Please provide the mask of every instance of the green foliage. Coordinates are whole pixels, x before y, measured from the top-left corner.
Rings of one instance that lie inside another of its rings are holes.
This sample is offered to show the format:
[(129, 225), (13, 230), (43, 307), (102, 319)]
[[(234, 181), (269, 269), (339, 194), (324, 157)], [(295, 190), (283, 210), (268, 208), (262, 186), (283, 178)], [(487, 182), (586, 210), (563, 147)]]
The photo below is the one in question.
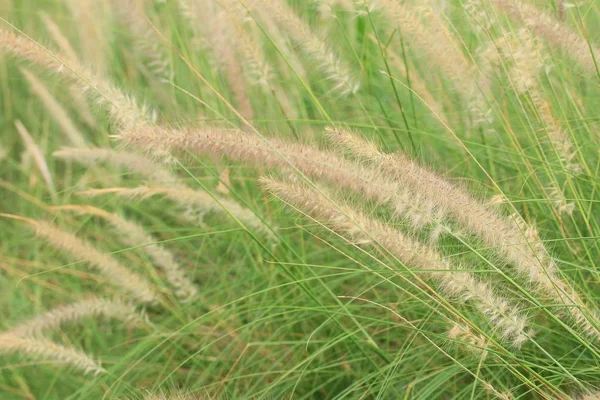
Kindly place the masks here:
[[(597, 335), (587, 336), (566, 317), (560, 299), (540, 294), (492, 249), (455, 221), (444, 226), (451, 232), (430, 245), (430, 227), (416, 232), (386, 206), (342, 190), (342, 198), (438, 252), (494, 286), (529, 316), (532, 339), (518, 349), (498, 343), (495, 329), (472, 305), (443, 297), (432, 279), (419, 284), (404, 261), (325, 229), (316, 221), (262, 192), (257, 178), (274, 170), (286, 179), (293, 174), (224, 157), (193, 154), (175, 155), (168, 166), (189, 188), (232, 199), (250, 210), (276, 233), (276, 241), (224, 211), (193, 220), (169, 199), (156, 196), (140, 201), (114, 196), (83, 197), (76, 194), (84, 189), (153, 185), (147, 177), (100, 162), (90, 167), (52, 157), (53, 152), (69, 145), (55, 116), (32, 90), (19, 68), (25, 65), (39, 77), (91, 146), (120, 148), (118, 127), (106, 112), (106, 102), (91, 101), (61, 72), (49, 71), (5, 54), (0, 36), (0, 212), (0, 319), (3, 331), (49, 309), (94, 295), (126, 297), (126, 293), (83, 262), (44, 244), (18, 216), (33, 220), (52, 220), (63, 229), (84, 238), (151, 282), (160, 300), (144, 308), (152, 325), (138, 326), (93, 317), (66, 324), (48, 338), (99, 358), (106, 373), (87, 376), (59, 362), (27, 359), (14, 354), (0, 355), (0, 399), (143, 399), (150, 392), (179, 390), (199, 398), (484, 399), (510, 392), (514, 398), (592, 398), (600, 389), (600, 348)], [(145, 106), (160, 126), (231, 129), (247, 134), (330, 146), (324, 127), (343, 124), (380, 145), (387, 152), (402, 152), (486, 203), (500, 195), (505, 202), (493, 208), (506, 216), (517, 213), (536, 231), (564, 277), (593, 312), (598, 312), (600, 243), (600, 136), (597, 113), (600, 102), (600, 73), (586, 68), (569, 53), (526, 22), (493, 5), (501, 0), (430, 2), (442, 4), (433, 18), (419, 20), (431, 37), (420, 41), (409, 24), (398, 26), (387, 8), (369, 8), (370, 1), (292, 1), (285, 3), (315, 36), (314, 42), (302, 43), (259, 6), (245, 0), (222, 14), (215, 10), (238, 1), (197, 1), (203, 11), (190, 16), (181, 12), (178, 1), (4, 0), (0, 6), (0, 29), (26, 35), (54, 54), (64, 53), (43, 22), (42, 11), (56, 23), (84, 65)], [(52, 210), (51, 206), (87, 203), (138, 222), (173, 254), (200, 292), (192, 301), (181, 302), (141, 246), (124, 246), (112, 226), (95, 217)], [(581, 0), (573, 8), (547, 7), (542, 10), (594, 51), (600, 46), (600, 2)], [(14, 125), (21, 120), (42, 152), (58, 193), (55, 201)], [(453, 44), (470, 69), (459, 69), (444, 50), (437, 58), (421, 46), (444, 39)], [(341, 76), (332, 77), (334, 55), (361, 85), (355, 93), (336, 92)], [(251, 42), (270, 69), (268, 82), (257, 82), (244, 45)], [(484, 338), (485, 352), (448, 332), (458, 322)], [(220, 61), (227, 50), (244, 73), (238, 77)], [(240, 81), (253, 114), (240, 116)], [(523, 54), (534, 66), (519, 64), (518, 57), (531, 41), (537, 50)], [(221, 47), (205, 33), (219, 24)], [(137, 6), (135, 19), (122, 17), (122, 8)], [(466, 75), (459, 82), (447, 73), (457, 69)], [(306, 49), (321, 39), (324, 48)], [(489, 64), (490, 54), (504, 54)], [(90, 107), (92, 118), (87, 117), (82, 107)], [(506, 42), (510, 52), (497, 51)], [(402, 5), (427, 2), (396, 1)]]

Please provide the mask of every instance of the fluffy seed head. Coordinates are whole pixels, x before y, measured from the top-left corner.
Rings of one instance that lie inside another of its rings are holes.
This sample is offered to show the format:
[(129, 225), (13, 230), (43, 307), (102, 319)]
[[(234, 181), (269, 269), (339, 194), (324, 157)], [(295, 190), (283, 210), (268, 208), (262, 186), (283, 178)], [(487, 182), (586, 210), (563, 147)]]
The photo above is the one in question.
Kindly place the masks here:
[(22, 337), (33, 336), (40, 336), (46, 331), (57, 328), (65, 323), (75, 322), (87, 317), (103, 316), (109, 318), (118, 319), (125, 322), (130, 325), (148, 325), (147, 315), (137, 311), (134, 305), (128, 303), (118, 299), (107, 299), (96, 297), (91, 297), (68, 305), (55, 308), (38, 315), (33, 318), (14, 327), (10, 328), (9, 333)]
[(467, 271), (455, 271), (461, 267), (454, 266), (446, 259), (442, 258), (436, 251), (408, 238), (398, 231), (347, 206), (334, 205), (316, 190), (297, 184), (289, 184), (263, 177), (260, 182), (267, 190), (288, 203), (304, 211), (320, 222), (330, 227), (335, 231), (349, 238), (355, 243), (367, 243), (377, 245), (396, 257), (409, 267), (432, 272), (422, 272), (422, 274), (437, 281), (442, 292), (446, 295), (466, 301), (472, 301), (480, 312), (487, 317), (503, 339), (517, 347), (527, 340), (526, 330), (528, 320), (521, 314), (519, 309), (513, 306), (506, 300), (496, 294), (489, 284), (478, 279)]
[(329, 130), (330, 134), (335, 142), (348, 148), (357, 155), (371, 162), (381, 170), (389, 172), (393, 178), (416, 193), (433, 202), (440, 215), (455, 219), (495, 250), (507, 261), (514, 265), (517, 272), (535, 286), (537, 290), (555, 299), (560, 303), (568, 307), (575, 321), (589, 335), (600, 337), (600, 333), (588, 319), (600, 321), (579, 298), (569, 284), (559, 276), (555, 262), (549, 255), (536, 231), (532, 228), (518, 215), (507, 218), (501, 215), (497, 211), (474, 198), (465, 191), (432, 172), (421, 167), (402, 154), (385, 154), (344, 128), (334, 127)]
[(78, 260), (84, 260), (117, 285), (129, 292), (142, 303), (149, 303), (156, 301), (156, 296), (149, 284), (145, 279), (131, 272), (119, 263), (111, 256), (100, 251), (86, 241), (81, 239), (70, 233), (60, 229), (48, 222), (38, 221), (32, 226), (35, 230), (36, 235), (44, 239), (51, 245), (57, 249), (64, 251), (70, 254)]
[(66, 364), (78, 369), (87, 374), (88, 373), (95, 375), (105, 372), (101, 365), (86, 354), (76, 349), (60, 345), (48, 340), (22, 337), (9, 333), (0, 333), (0, 353), (8, 353), (17, 354), (40, 360), (48, 360)]
[(146, 253), (155, 264), (164, 271), (167, 280), (175, 289), (175, 294), (180, 298), (184, 300), (189, 300), (197, 295), (197, 289), (185, 274), (183, 268), (177, 263), (176, 258), (171, 252), (156, 243), (158, 240), (147, 232), (143, 226), (131, 220), (124, 219), (118, 215), (90, 206), (84, 206), (73, 205), (56, 207), (57, 210), (67, 210), (89, 215), (94, 215), (104, 219), (110, 223), (114, 228), (117, 235), (126, 245), (134, 247), (141, 246), (142, 250)]

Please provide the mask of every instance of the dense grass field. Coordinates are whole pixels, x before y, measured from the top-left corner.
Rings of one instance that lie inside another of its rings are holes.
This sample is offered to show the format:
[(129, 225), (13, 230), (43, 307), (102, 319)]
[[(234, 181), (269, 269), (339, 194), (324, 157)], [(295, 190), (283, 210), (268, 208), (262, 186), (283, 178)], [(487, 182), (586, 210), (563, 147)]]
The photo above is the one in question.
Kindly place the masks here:
[(0, 17), (0, 399), (600, 399), (600, 1), (583, 0), (1, 0)]

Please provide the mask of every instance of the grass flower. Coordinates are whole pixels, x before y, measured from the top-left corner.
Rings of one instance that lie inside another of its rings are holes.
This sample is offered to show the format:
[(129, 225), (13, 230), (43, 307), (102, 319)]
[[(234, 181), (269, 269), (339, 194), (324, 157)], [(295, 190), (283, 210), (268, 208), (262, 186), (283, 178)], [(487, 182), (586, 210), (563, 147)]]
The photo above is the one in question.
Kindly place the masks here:
[(323, 35), (317, 32), (313, 32), (309, 26), (290, 8), (283, 2), (276, 0), (267, 0), (256, 4), (261, 12), (275, 19), (278, 24), (289, 34), (292, 39), (318, 67), (321, 72), (332, 82), (333, 86), (332, 90), (339, 93), (344, 96), (356, 93), (360, 86), (354, 76), (350, 67), (331, 50), (329, 45), (322, 39)]
[(158, 36), (152, 25), (148, 21), (148, 17), (144, 9), (144, 2), (139, 0), (129, 0), (117, 1), (113, 0), (111, 5), (118, 18), (131, 34), (136, 55), (142, 60), (149, 70), (163, 82), (170, 82), (173, 78), (173, 72), (170, 57), (166, 52), (162, 45), (162, 38)]
[(272, 240), (276, 240), (268, 227), (263, 224), (251, 210), (242, 207), (237, 203), (231, 200), (221, 196), (213, 195), (187, 188), (177, 188), (154, 186), (144, 186), (133, 188), (116, 188), (92, 189), (78, 192), (78, 195), (92, 197), (110, 194), (126, 198), (133, 199), (138, 198), (145, 199), (156, 196), (163, 196), (176, 203), (185, 211), (184, 216), (193, 221), (202, 222), (204, 216), (210, 212), (227, 213), (244, 225), (266, 234)]
[(444, 215), (454, 218), (492, 248), (507, 261), (514, 265), (518, 273), (534, 285), (536, 289), (568, 307), (578, 325), (589, 335), (600, 336), (600, 332), (594, 325), (599, 319), (581, 300), (569, 283), (561, 278), (555, 262), (548, 253), (534, 228), (529, 226), (519, 217), (506, 218), (470, 195), (464, 190), (456, 186), (434, 173), (425, 169), (412, 161), (406, 156), (400, 153), (390, 154), (383, 153), (374, 145), (359, 138), (345, 129), (335, 127), (330, 129), (330, 135), (335, 142), (349, 149), (355, 155), (371, 162), (380, 169), (389, 173), (404, 186), (410, 188), (416, 193), (420, 193), (422, 197), (435, 202), (434, 206)]
[[(253, 228), (268, 235), (272, 239), (274, 239), (272, 232), (266, 227), (254, 213), (235, 202), (223, 196), (217, 195), (212, 195), (192, 189), (187, 186), (175, 175), (162, 166), (151, 159), (138, 154), (124, 151), (116, 152), (112, 150), (100, 148), (84, 149), (70, 149), (66, 148), (54, 153), (55, 156), (64, 159), (73, 160), (88, 165), (92, 165), (98, 162), (105, 162), (126, 168), (130, 171), (146, 176), (152, 183), (149, 187), (117, 190), (109, 190), (110, 193), (115, 193), (125, 197), (140, 197), (145, 198), (159, 195), (163, 195), (182, 206), (188, 216), (196, 221), (201, 220), (203, 215), (209, 212), (229, 212), (236, 218)], [(97, 191), (86, 191), (87, 195), (104, 193), (102, 190)]]
[(30, 357), (37, 360), (47, 360), (55, 362), (67, 364), (82, 371), (87, 374), (88, 373), (95, 375), (105, 372), (101, 365), (86, 354), (78, 350), (60, 345), (48, 340), (22, 337), (9, 333), (0, 333), (0, 353), (16, 354)]
[(219, 67), (225, 74), (239, 113), (244, 119), (252, 119), (254, 113), (244, 78), (243, 69), (235, 51), (235, 47), (232, 43), (231, 31), (235, 29), (231, 27), (230, 21), (225, 16), (223, 10), (218, 8), (214, 2), (203, 2), (199, 0), (179, 0), (180, 8), (183, 14), (189, 21), (193, 31), (201, 38), (206, 38), (205, 42), (215, 56)]
[(589, 73), (596, 73), (597, 69), (598, 57), (600, 57), (600, 49), (586, 38), (582, 37), (577, 33), (563, 23), (537, 7), (527, 2), (519, 0), (491, 0), (492, 4), (510, 14), (512, 17), (521, 22), (530, 30), (540, 37), (547, 41), (550, 45), (560, 50), (576, 61)]
[(160, 269), (162, 269), (168, 282), (175, 288), (175, 294), (180, 298), (184, 300), (189, 300), (197, 295), (197, 289), (186, 275), (183, 269), (176, 260), (175, 256), (169, 251), (163, 247), (157, 244), (158, 240), (147, 232), (142, 225), (123, 218), (118, 215), (90, 206), (76, 205), (62, 206), (54, 208), (57, 210), (65, 210), (72, 211), (83, 214), (92, 215), (102, 218), (112, 225), (116, 233), (126, 245), (133, 247), (140, 247)]
[(42, 238), (52, 246), (57, 249), (68, 253), (79, 261), (85, 261), (95, 268), (118, 286), (132, 294), (137, 299), (144, 304), (156, 301), (156, 296), (149, 283), (143, 278), (131, 272), (109, 255), (100, 251), (86, 241), (75, 236), (74, 234), (61, 230), (50, 223), (42, 221), (36, 221), (32, 227), (38, 237)]
[(86, 143), (77, 127), (60, 104), (52, 95), (41, 81), (32, 73), (22, 67), (21, 72), (29, 83), (33, 91), (42, 101), (52, 117), (53, 117), (60, 126), (70, 144), (76, 147), (85, 147)]
[(504, 58), (512, 62), (512, 66), (507, 70), (516, 93), (520, 95), (528, 94), (541, 122), (544, 126), (549, 140), (568, 170), (574, 173), (582, 172), (582, 168), (576, 160), (577, 153), (568, 134), (558, 121), (554, 118), (550, 104), (542, 92), (540, 84), (540, 74), (546, 67), (547, 63), (537, 42), (532, 38), (527, 30), (521, 29), (513, 40), (502, 38), (496, 42), (496, 47), (502, 54)]
[(16, 121), (15, 125), (24, 143), (26, 149), (34, 161), (53, 199), (56, 200), (56, 191), (52, 176), (45, 158), (42, 152), (35, 142), (30, 133), (20, 121)]
[(469, 327), (463, 324), (454, 323), (452, 327), (448, 332), (448, 337), (451, 339), (463, 344), (468, 351), (482, 359), (486, 358), (488, 353), (486, 349), (489, 344), (488, 340), (483, 335), (474, 333)]
[(5, 30), (0, 28), (0, 49), (24, 61), (28, 61), (46, 69), (50, 72), (58, 74), (76, 84), (82, 93), (87, 93), (97, 104), (106, 108), (113, 122), (122, 128), (130, 127), (142, 123), (148, 123), (152, 119), (144, 108), (139, 106), (135, 100), (115, 87), (112, 83), (67, 57), (52, 53), (26, 37)]
[(408, 238), (398, 231), (347, 206), (336, 206), (318, 192), (303, 185), (284, 183), (267, 178), (261, 178), (261, 185), (274, 195), (295, 207), (307, 213), (321, 223), (330, 227), (335, 231), (356, 243), (369, 243), (381, 247), (395, 256), (409, 267), (418, 270), (427, 270), (432, 271), (419, 273), (435, 280), (444, 294), (449, 296), (472, 301), (477, 309), (488, 318), (503, 339), (518, 347), (528, 339), (526, 331), (528, 326), (527, 319), (522, 315), (520, 310), (501, 297), (497, 295), (488, 283), (478, 279), (468, 272), (460, 271), (460, 267), (452, 265), (448, 260), (443, 258), (434, 250)]
[(115, 151), (111, 149), (95, 147), (96, 148), (64, 148), (53, 153), (53, 156), (61, 159), (74, 161), (88, 166), (92, 166), (98, 163), (107, 163), (119, 167), (125, 168), (130, 171), (146, 177), (152, 182), (171, 187), (180, 187), (184, 185), (175, 174), (171, 173), (168, 169), (151, 159), (142, 155), (131, 152), (121, 151)]
[(42, 20), (48, 32), (59, 47), (62, 53), (70, 60), (78, 60), (79, 58), (76, 52), (72, 46), (70, 42), (65, 36), (58, 25), (55, 22), (48, 14), (42, 12), (41, 15)]
[(39, 337), (49, 330), (55, 329), (66, 323), (70, 323), (78, 321), (84, 318), (101, 316), (120, 320), (131, 326), (145, 326), (149, 323), (145, 314), (137, 311), (134, 305), (128, 303), (118, 299), (108, 299), (97, 297), (91, 297), (73, 303), (52, 309), (36, 316), (9, 329), (8, 333), (21, 337)]
[(311, 145), (288, 142), (277, 139), (265, 139), (232, 131), (212, 128), (201, 129), (185, 128), (177, 130), (156, 127), (148, 128), (144, 127), (139, 129), (123, 130), (118, 137), (122, 143), (140, 149), (146, 149), (150, 154), (177, 153), (188, 151), (198, 154), (219, 155), (263, 167), (277, 167), (292, 171), (297, 170), (316, 179), (322, 179), (340, 188), (353, 191), (381, 204), (389, 204), (396, 215), (408, 218), (416, 228), (426, 223), (437, 221), (437, 215), (427, 199), (417, 195), (419, 200), (415, 202), (415, 195), (390, 179), (378, 170), (341, 157), (334, 152), (321, 149)]

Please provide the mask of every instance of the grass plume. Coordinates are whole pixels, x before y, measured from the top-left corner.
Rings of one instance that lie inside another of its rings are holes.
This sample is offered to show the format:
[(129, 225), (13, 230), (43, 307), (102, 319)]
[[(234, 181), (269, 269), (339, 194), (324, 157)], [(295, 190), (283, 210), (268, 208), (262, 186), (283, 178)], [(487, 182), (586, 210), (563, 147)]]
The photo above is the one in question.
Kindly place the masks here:
[(404, 236), (401, 232), (387, 226), (378, 221), (352, 209), (348, 206), (335, 206), (315, 190), (296, 184), (289, 184), (267, 178), (261, 178), (261, 183), (264, 188), (289, 204), (304, 211), (320, 222), (347, 237), (355, 243), (371, 243), (381, 246), (411, 268), (433, 271), (420, 273), (434, 279), (445, 294), (465, 300), (472, 300), (477, 309), (490, 320), (491, 324), (495, 326), (502, 338), (511, 342), (517, 348), (528, 339), (526, 331), (528, 325), (526, 319), (517, 308), (496, 294), (489, 284), (476, 278), (470, 272), (462, 271), (430, 248), (422, 245)]
[(342, 128), (331, 128), (329, 132), (333, 140), (342, 146), (349, 149), (352, 153), (373, 163), (382, 170), (392, 174), (395, 179), (428, 199), (435, 199), (435, 205), (440, 211), (455, 219), (498, 252), (504, 259), (514, 265), (516, 271), (534, 285), (536, 289), (568, 307), (577, 324), (589, 335), (599, 336), (600, 332), (595, 326), (599, 320), (581, 300), (569, 283), (561, 278), (555, 262), (545, 248), (534, 227), (529, 226), (520, 216), (504, 217), (462, 189), (411, 161), (408, 157), (400, 153), (386, 154), (372, 144), (361, 139), (354, 134)]
[(156, 295), (148, 282), (143, 278), (131, 272), (109, 255), (97, 249), (88, 242), (75, 236), (74, 234), (61, 230), (51, 223), (43, 221), (36, 221), (32, 227), (38, 237), (42, 238), (48, 243), (55, 248), (71, 255), (78, 261), (85, 261), (95, 268), (107, 278), (118, 286), (129, 292), (142, 303), (149, 303), (156, 301)]
[(64, 306), (57, 307), (42, 313), (28, 320), (10, 328), (8, 333), (22, 337), (40, 337), (46, 332), (57, 328), (66, 323), (72, 323), (80, 320), (84, 318), (101, 316), (120, 320), (131, 326), (144, 326), (148, 324), (146, 315), (136, 310), (135, 306), (119, 299), (107, 299), (99, 297), (90, 297)]
[(88, 374), (96, 375), (105, 372), (101, 365), (86, 354), (78, 350), (60, 345), (48, 340), (22, 337), (9, 333), (0, 333), (0, 352), (3, 353), (23, 355), (38, 360), (47, 360), (63, 364), (69, 365)]
[(112, 225), (116, 233), (126, 245), (133, 247), (141, 247), (150, 258), (165, 274), (167, 281), (174, 287), (176, 296), (184, 300), (189, 300), (197, 295), (197, 289), (186, 275), (183, 269), (176, 260), (176, 256), (162, 246), (155, 244), (159, 241), (147, 232), (142, 225), (95, 207), (79, 205), (61, 206), (54, 208), (57, 210), (65, 210), (88, 215), (93, 215), (104, 219)]

